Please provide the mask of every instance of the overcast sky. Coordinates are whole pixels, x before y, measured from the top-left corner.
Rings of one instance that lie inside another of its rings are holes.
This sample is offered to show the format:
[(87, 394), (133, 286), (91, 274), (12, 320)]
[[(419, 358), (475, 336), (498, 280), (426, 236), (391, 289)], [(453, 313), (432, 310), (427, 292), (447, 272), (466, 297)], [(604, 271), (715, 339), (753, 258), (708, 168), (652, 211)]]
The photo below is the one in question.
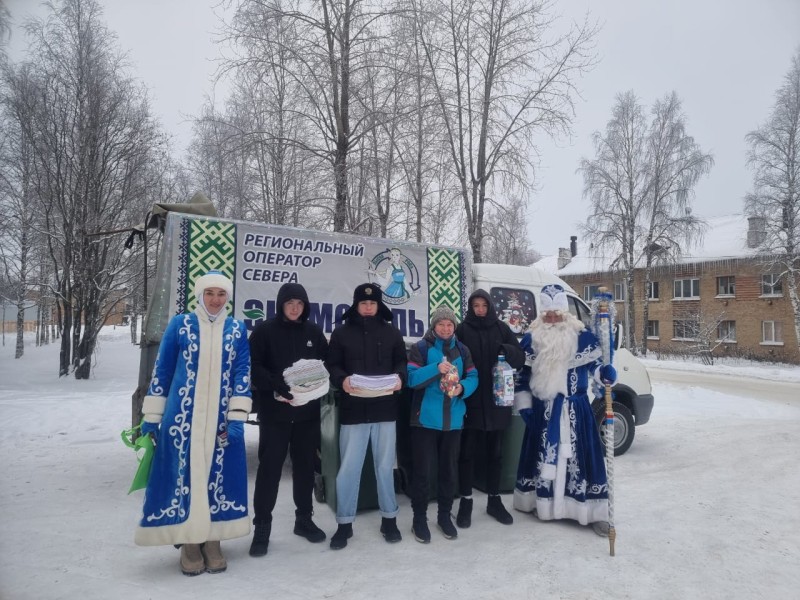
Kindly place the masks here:
[[(592, 158), (591, 133), (605, 128), (617, 93), (632, 89), (648, 109), (656, 99), (673, 90), (682, 98), (690, 135), (715, 158), (715, 166), (696, 188), (695, 214), (704, 218), (741, 211), (743, 197), (750, 187), (751, 173), (746, 169), (744, 136), (767, 118), (775, 92), (789, 68), (791, 56), (800, 44), (800, 0), (567, 0), (555, 5), (564, 18), (581, 20), (586, 11), (603, 26), (597, 41), (598, 65), (577, 84), (584, 98), (577, 100), (573, 137), (553, 143), (544, 139), (538, 144), (541, 155), (536, 191), (529, 208), (529, 229), (534, 247), (544, 255), (556, 253), (558, 246), (568, 247), (569, 235), (580, 235), (578, 224), (584, 221), (588, 204), (582, 197), (582, 177), (575, 171), (581, 157)], [(154, 109), (181, 149), (187, 144), (192, 130), (185, 116), (197, 113), (205, 95), (212, 92), (211, 81), (219, 51), (212, 41), (219, 22), (214, 10), (219, 0), (101, 0), (109, 29), (117, 33), (121, 48), (129, 52), (134, 74), (150, 87)], [(38, 4), (37, 0), (0, 0), (8, 5), (17, 24)], [(23, 41), (21, 31), (13, 30), (12, 51), (16, 54)]]

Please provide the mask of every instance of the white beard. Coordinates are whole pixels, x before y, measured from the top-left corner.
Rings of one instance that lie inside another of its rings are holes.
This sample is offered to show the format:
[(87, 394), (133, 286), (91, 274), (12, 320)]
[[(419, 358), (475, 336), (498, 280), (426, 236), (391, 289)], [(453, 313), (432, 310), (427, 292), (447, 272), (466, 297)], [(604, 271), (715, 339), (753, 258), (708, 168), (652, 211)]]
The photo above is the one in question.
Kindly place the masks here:
[(571, 314), (566, 312), (563, 322), (551, 324), (544, 323), (540, 318), (535, 319), (530, 328), (532, 335), (532, 345), (535, 356), (531, 368), (530, 388), (533, 396), (545, 400), (552, 400), (558, 393), (567, 395), (567, 377), (568, 371), (577, 351), (578, 335), (580, 331), (584, 329), (583, 323)]

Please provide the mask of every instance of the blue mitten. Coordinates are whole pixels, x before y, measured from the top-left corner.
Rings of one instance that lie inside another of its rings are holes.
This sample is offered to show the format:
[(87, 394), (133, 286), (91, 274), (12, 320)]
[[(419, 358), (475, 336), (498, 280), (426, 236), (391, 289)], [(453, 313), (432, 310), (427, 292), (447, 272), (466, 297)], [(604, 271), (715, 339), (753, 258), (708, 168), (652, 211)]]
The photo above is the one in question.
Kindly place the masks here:
[(524, 408), (519, 410), (519, 413), (526, 425), (527, 426), (532, 426), (533, 422), (533, 412), (532, 408)]
[(154, 423), (146, 421), (143, 421), (141, 425), (141, 431), (142, 435), (151, 435), (154, 440), (157, 440), (160, 427), (160, 423)]
[(615, 384), (617, 380), (617, 374), (616, 370), (613, 366), (609, 364), (610, 365), (603, 365), (600, 369), (600, 377), (603, 383), (611, 385)]

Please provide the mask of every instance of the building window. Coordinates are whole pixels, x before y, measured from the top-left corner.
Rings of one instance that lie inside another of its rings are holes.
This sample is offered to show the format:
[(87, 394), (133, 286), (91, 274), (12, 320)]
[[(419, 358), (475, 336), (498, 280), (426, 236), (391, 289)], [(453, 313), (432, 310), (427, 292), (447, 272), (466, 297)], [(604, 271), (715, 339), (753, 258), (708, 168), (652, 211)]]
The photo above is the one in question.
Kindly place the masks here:
[(594, 298), (599, 292), (600, 285), (585, 285), (584, 288), (583, 298), (587, 303), (591, 302)]
[(736, 328), (735, 321), (721, 321), (718, 326), (717, 331), (718, 341), (727, 342), (736, 342)]
[(623, 302), (625, 299), (625, 287), (626, 289), (625, 283), (614, 283), (614, 302)]
[(762, 277), (762, 296), (781, 296), (783, 295), (781, 275), (775, 274), (764, 274)]
[(781, 321), (762, 321), (762, 339), (761, 344), (766, 345), (783, 345)]
[(688, 278), (686, 279), (678, 279), (674, 280), (674, 299), (699, 299), (700, 295), (699, 280), (698, 278)]
[(698, 322), (695, 320), (673, 320), (673, 339), (678, 340), (696, 340), (698, 335)]
[(659, 339), (659, 320), (648, 320), (647, 325), (646, 334), (648, 339)]
[(647, 296), (648, 300), (658, 300), (660, 296), (659, 295), (659, 281), (652, 281), (647, 284), (646, 288)]
[(717, 277), (717, 296), (735, 296), (735, 276), (724, 276), (722, 277)]

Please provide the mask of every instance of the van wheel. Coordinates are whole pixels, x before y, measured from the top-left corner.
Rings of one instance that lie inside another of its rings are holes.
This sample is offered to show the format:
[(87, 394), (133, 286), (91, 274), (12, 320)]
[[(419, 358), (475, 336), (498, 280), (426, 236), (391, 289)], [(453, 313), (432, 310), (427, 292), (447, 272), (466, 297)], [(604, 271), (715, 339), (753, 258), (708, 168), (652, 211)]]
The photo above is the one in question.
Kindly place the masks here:
[[(635, 424), (633, 416), (630, 410), (624, 404), (614, 401), (612, 405), (614, 413), (614, 456), (621, 456), (628, 450), (634, 441), (635, 431)], [(604, 421), (605, 417), (605, 402), (601, 401), (596, 404), (594, 408), (594, 412), (596, 421), (600, 430), (601, 438), (605, 446), (605, 440), (606, 434)]]

